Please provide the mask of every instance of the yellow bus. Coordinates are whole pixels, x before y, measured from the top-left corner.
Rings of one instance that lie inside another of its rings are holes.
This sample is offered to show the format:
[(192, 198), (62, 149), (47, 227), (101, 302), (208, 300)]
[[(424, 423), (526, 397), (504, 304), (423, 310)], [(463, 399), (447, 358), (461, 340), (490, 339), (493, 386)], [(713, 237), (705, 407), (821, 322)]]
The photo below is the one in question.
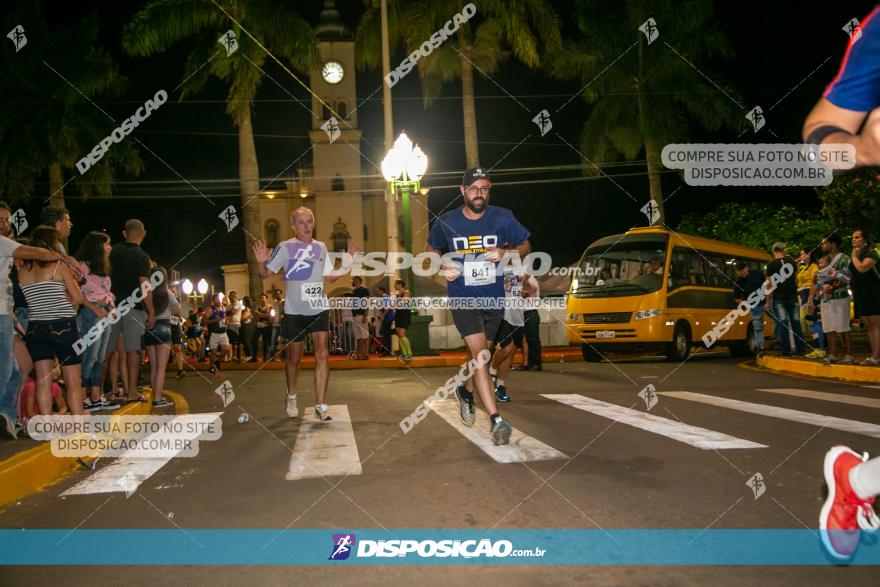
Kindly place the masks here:
[[(751, 269), (763, 270), (771, 257), (760, 249), (677, 233), (658, 227), (643, 227), (599, 239), (587, 247), (578, 264), (568, 292), (566, 321), (569, 341), (573, 344), (580, 344), (585, 360), (597, 363), (607, 351), (660, 351), (672, 360), (683, 361), (689, 356), (695, 343), (704, 346), (702, 338), (736, 307), (733, 295), (736, 262), (745, 261)], [(729, 345), (732, 355), (743, 356), (754, 353), (756, 346), (750, 314), (737, 317), (726, 333), (711, 346)], [(772, 333), (771, 321), (765, 317), (765, 336)]]

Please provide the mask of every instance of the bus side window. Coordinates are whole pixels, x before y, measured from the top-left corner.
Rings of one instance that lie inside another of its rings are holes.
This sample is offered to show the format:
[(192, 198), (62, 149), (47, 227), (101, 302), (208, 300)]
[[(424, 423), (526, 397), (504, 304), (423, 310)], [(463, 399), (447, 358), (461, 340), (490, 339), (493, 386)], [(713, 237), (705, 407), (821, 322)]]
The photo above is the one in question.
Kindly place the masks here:
[(670, 264), (670, 276), (671, 282), (670, 289), (674, 289), (680, 287), (691, 284), (690, 283), (687, 267), (688, 267), (686, 252), (683, 249), (675, 248), (672, 254), (672, 258)]
[(712, 287), (725, 288), (731, 287), (733, 282), (725, 268), (726, 268), (725, 261), (720, 255), (714, 254), (707, 254), (706, 257), (710, 263), (707, 263), (708, 281), (708, 285)]

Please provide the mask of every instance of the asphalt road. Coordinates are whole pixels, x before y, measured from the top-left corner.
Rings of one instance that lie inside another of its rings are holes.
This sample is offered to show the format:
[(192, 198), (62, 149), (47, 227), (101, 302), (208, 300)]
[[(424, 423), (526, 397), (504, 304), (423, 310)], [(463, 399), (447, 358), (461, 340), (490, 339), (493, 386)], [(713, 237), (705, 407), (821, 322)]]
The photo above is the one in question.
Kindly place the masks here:
[[(0, 528), (269, 529), (448, 529), (815, 528), (823, 497), (822, 458), (832, 444), (843, 443), (872, 454), (880, 452), (879, 437), (834, 428), (836, 421), (794, 422), (780, 408), (880, 425), (880, 410), (859, 399), (876, 400), (879, 390), (852, 384), (823, 382), (745, 369), (728, 357), (698, 356), (681, 365), (650, 359), (617, 360), (612, 364), (546, 364), (544, 372), (513, 373), (507, 380), (512, 402), (501, 405), (502, 415), (528, 439), (511, 458), (531, 459), (536, 441), (560, 458), (501, 463), (436, 413), (430, 413), (404, 435), (398, 423), (455, 373), (452, 368), (332, 371), (328, 400), (345, 441), (344, 404), (350, 417), (359, 473), (344, 461), (353, 443), (319, 452), (311, 438), (323, 438), (316, 424), (286, 418), (283, 403), (283, 371), (229, 372), (211, 380), (194, 374), (166, 385), (188, 398), (191, 413), (223, 411), (223, 437), (202, 444), (197, 457), (171, 459), (128, 496), (123, 492), (60, 495), (75, 487), (89, 487), (89, 479), (114, 463), (104, 458), (95, 472), (83, 471), (0, 512)], [(777, 585), (876, 584), (876, 570), (869, 567), (530, 566), (335, 567), (225, 566), (0, 567), (0, 582), (6, 585), (67, 584), (235, 585), (288, 584), (293, 580), (315, 584), (458, 584), (549, 585), (576, 583), (650, 585)], [(312, 371), (305, 371), (300, 378), (299, 410), (311, 407)], [(645, 420), (646, 404), (638, 393), (650, 383), (660, 395), (648, 414), (664, 420)], [(214, 388), (229, 379), (237, 398), (225, 410)], [(748, 482), (759, 472), (767, 490), (756, 499)], [(336, 454), (351, 474), (308, 475), (334, 470)], [(291, 466), (306, 450), (316, 465)], [(746, 402), (750, 405), (712, 404), (714, 398)], [(125, 544), (100, 544), (95, 549), (126, 548)], [(675, 429), (678, 424), (699, 427), (702, 431)], [(246, 423), (237, 422), (243, 411), (250, 416)], [(477, 436), (488, 438), (488, 430), (477, 429)], [(700, 395), (663, 395), (674, 391)]]

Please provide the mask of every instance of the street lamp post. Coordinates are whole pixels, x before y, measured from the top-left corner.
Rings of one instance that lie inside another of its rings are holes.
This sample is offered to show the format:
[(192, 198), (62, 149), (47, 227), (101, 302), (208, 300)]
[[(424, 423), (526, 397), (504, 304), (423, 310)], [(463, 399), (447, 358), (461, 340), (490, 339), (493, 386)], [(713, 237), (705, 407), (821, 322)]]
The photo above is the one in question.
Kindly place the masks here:
[[(392, 194), (401, 193), (403, 220), (403, 247), (412, 259), (413, 247), (410, 203), (411, 196), (421, 191), (420, 181), (427, 169), (428, 161), (427, 157), (418, 146), (414, 146), (405, 133), (401, 133), (383, 160), (381, 166), (382, 173), (390, 188)], [(411, 342), (413, 353), (417, 355), (435, 354), (430, 350), (429, 327), (432, 317), (419, 315), (413, 312), (407, 335)], [(411, 264), (406, 273), (406, 281), (412, 295), (415, 296), (414, 272)]]
[[(427, 157), (421, 149), (410, 140), (404, 131), (397, 139), (391, 149), (383, 160), (381, 166), (383, 176), (389, 184), (392, 194), (401, 193), (403, 220), (403, 236), (404, 250), (412, 256), (413, 249), (410, 203), (410, 196), (414, 194), (420, 190), (420, 180), (427, 170), (428, 161)], [(414, 275), (411, 266), (407, 271), (407, 280), (411, 293), (415, 293)]]

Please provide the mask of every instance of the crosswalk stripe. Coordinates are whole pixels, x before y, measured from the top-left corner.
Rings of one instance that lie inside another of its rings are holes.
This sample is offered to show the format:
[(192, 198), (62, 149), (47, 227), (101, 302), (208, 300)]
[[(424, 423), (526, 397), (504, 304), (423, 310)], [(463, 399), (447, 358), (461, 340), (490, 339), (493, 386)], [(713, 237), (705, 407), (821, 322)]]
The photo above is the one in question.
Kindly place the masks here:
[(349, 411), (347, 405), (331, 405), (330, 410), (332, 420), (321, 422), (312, 410), (308, 410), (303, 413), (285, 480), (289, 480), (333, 476), (361, 475), (362, 469)]
[(756, 391), (760, 391), (792, 396), (840, 403), (852, 405), (856, 405), (873, 408), (880, 408), (880, 399), (824, 392), (794, 388), (757, 388)]
[[(61, 496), (122, 492), (127, 493), (133, 493), (137, 488), (174, 458), (174, 456), (152, 458), (130, 457), (123, 455), (76, 485), (63, 492)], [(223, 413), (211, 413), (189, 414), (178, 417), (188, 422), (211, 422), (220, 417)], [(179, 434), (181, 438), (196, 439), (199, 434)], [(146, 439), (157, 437), (159, 435), (151, 434)]]
[(600, 401), (577, 394), (542, 394), (542, 396), (593, 414), (614, 420), (621, 423), (669, 438), (702, 449), (741, 449), (766, 448), (766, 445), (738, 438), (719, 432), (683, 423), (644, 412)]
[(828, 428), (836, 430), (880, 438), (880, 426), (875, 424), (789, 409), (761, 404), (752, 403), (726, 398), (683, 391), (677, 392), (657, 392), (661, 395), (745, 412)]
[(495, 446), (489, 433), (490, 425), (488, 413), (478, 407), (476, 411), (476, 421), (474, 425), (469, 427), (462, 423), (459, 414), (459, 402), (453, 398), (445, 401), (432, 402), (431, 409), (454, 428), (494, 460), (500, 463), (526, 462), (568, 458), (565, 454), (546, 444), (512, 427), (509, 444)]

